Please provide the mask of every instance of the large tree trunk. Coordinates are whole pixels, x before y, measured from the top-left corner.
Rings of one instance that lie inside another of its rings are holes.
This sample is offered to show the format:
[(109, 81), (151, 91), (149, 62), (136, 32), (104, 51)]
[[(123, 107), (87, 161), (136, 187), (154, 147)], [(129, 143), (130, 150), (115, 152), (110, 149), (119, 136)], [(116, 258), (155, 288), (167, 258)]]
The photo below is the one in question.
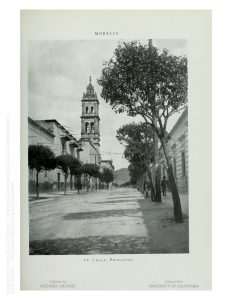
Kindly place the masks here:
[(173, 201), (174, 207), (174, 214), (176, 222), (180, 223), (181, 222), (183, 221), (182, 214), (181, 204), (180, 200), (179, 195), (176, 184), (173, 172), (172, 165), (169, 165), (168, 168), (168, 175), (171, 189)]
[[(161, 182), (160, 173), (160, 168), (159, 166), (156, 170), (156, 165), (158, 165), (158, 137), (156, 133), (153, 128), (153, 139), (155, 148), (154, 155), (154, 163), (155, 181), (155, 192), (154, 201), (157, 202), (161, 202), (161, 191), (160, 180)], [(153, 124), (156, 128), (157, 126), (157, 119), (154, 113), (153, 118)]]
[(64, 195), (66, 195), (67, 187), (67, 181), (68, 175), (65, 174), (64, 177)]
[(141, 184), (141, 192), (144, 193), (145, 191), (144, 187), (145, 177), (146, 176), (142, 175)]
[(98, 189), (98, 187), (97, 178), (95, 178), (95, 186), (96, 192)]
[(72, 192), (73, 188), (73, 175), (70, 175), (70, 189)]
[(152, 180), (152, 176), (150, 171), (148, 168), (148, 176), (150, 181), (151, 193), (151, 198), (152, 202), (157, 202), (155, 191), (155, 189), (154, 184)]
[(38, 177), (39, 173), (37, 170), (36, 175), (36, 198), (39, 199), (39, 188)]
[(89, 192), (90, 184), (90, 177), (89, 179), (87, 174), (86, 176), (86, 184), (87, 192)]
[(180, 199), (176, 183), (174, 176), (173, 171), (172, 165), (169, 156), (168, 143), (167, 143), (165, 138), (164, 137), (161, 141), (165, 157), (167, 163), (168, 171), (168, 175), (170, 186), (171, 191), (173, 200), (174, 214), (175, 221), (179, 223), (183, 222), (182, 212)]
[(138, 190), (142, 193), (144, 193), (143, 185), (144, 183), (143, 176), (141, 176), (138, 181)]
[(156, 188), (155, 192), (156, 192), (155, 196), (156, 202), (162, 202), (161, 193), (161, 186), (160, 181), (161, 183), (161, 176), (160, 167), (159, 165), (156, 171), (155, 178), (155, 188)]

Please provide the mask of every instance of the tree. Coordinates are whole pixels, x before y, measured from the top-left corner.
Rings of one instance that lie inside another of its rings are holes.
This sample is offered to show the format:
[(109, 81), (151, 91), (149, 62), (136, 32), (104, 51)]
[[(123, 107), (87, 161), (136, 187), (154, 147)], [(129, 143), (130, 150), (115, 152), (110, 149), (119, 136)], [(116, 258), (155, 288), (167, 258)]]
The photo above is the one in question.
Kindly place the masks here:
[(41, 145), (30, 145), (28, 148), (28, 166), (30, 170), (35, 170), (36, 172), (36, 194), (37, 200), (39, 197), (39, 185), (38, 183), (39, 173), (45, 171), (49, 171), (56, 168), (55, 156), (54, 154), (49, 147)]
[(116, 137), (122, 143), (123, 141), (126, 145), (126, 148), (124, 152), (125, 158), (129, 160), (129, 162), (135, 165), (139, 163), (141, 167), (143, 165), (149, 178), (151, 190), (151, 195), (152, 201), (157, 201), (157, 198), (155, 196), (155, 190), (154, 183), (152, 179), (152, 175), (150, 165), (154, 160), (154, 156), (153, 154), (155, 150), (154, 138), (153, 131), (151, 127), (145, 123), (136, 124), (132, 122), (131, 124), (127, 124), (118, 129)]
[(71, 171), (73, 167), (76, 163), (77, 159), (72, 156), (69, 154), (65, 154), (63, 155), (57, 156), (56, 159), (57, 168), (60, 168), (62, 171), (64, 175), (65, 182), (64, 183), (64, 193), (66, 196), (67, 186), (67, 181), (68, 177), (71, 173)]
[(107, 189), (109, 188), (109, 184), (111, 181), (112, 183), (114, 179), (114, 175), (113, 172), (109, 169), (104, 167), (102, 171), (102, 173), (101, 180), (106, 183), (107, 187)]
[(128, 169), (130, 177), (131, 184), (137, 184), (138, 191), (139, 190), (143, 192), (144, 188), (143, 190), (144, 175), (145, 175), (147, 171), (146, 170), (146, 166), (141, 161), (137, 161), (137, 162), (130, 163), (130, 164), (128, 167)]
[(97, 178), (99, 174), (99, 166), (95, 164), (87, 163), (82, 166), (81, 173), (83, 174), (84, 178), (84, 184), (88, 192), (89, 189), (90, 181), (90, 177)]
[(116, 113), (126, 113), (130, 116), (134, 116), (138, 115), (142, 116), (146, 123), (150, 125), (156, 135), (160, 140), (166, 161), (173, 200), (175, 222), (182, 222), (182, 213), (180, 200), (173, 173), (172, 164), (169, 155), (169, 135), (167, 131), (167, 124), (170, 117), (184, 108), (187, 101), (187, 58), (184, 56), (178, 56), (172, 55), (166, 50), (161, 51), (154, 47), (142, 44), (136, 41), (125, 43), (116, 47), (113, 58), (104, 64), (101, 76), (98, 81), (102, 88), (101, 96), (110, 104)]
[(79, 179), (81, 174), (82, 166), (82, 165), (78, 159), (74, 158), (73, 162), (70, 165), (70, 187), (71, 191), (73, 187), (73, 182), (72, 180), (73, 176), (76, 176), (77, 180), (76, 179), (76, 184), (78, 191), (79, 194), (80, 184)]

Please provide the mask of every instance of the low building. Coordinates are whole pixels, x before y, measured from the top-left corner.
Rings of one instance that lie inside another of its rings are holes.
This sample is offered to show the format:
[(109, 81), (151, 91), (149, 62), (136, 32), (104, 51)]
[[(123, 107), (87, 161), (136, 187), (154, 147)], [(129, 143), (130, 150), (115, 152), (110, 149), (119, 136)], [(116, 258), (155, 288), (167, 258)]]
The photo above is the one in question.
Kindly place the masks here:
[(112, 171), (113, 172), (114, 172), (114, 168), (115, 169), (113, 165), (113, 161), (111, 160), (101, 160), (101, 166), (102, 170), (104, 168), (106, 168)]
[[(45, 120), (34, 120), (28, 117), (28, 141), (29, 145), (42, 145), (47, 146), (54, 152), (55, 156), (65, 154), (69, 154), (76, 158), (80, 161), (80, 152), (82, 151), (81, 144), (70, 132), (55, 119)], [(41, 172), (39, 175), (39, 187), (41, 191), (46, 191), (63, 190), (64, 186), (64, 175), (60, 169), (56, 169), (54, 170)], [(29, 173), (29, 191), (34, 193), (35, 189), (36, 180), (34, 171), (30, 170)], [(72, 185), (72, 182), (69, 184)]]
[[(54, 146), (55, 135), (50, 131), (42, 126), (37, 122), (31, 118), (29, 116), (28, 119), (28, 145), (41, 145), (48, 146), (52, 151)], [(52, 183), (51, 176), (50, 172), (44, 171), (46, 172), (41, 172), (39, 175), (39, 186), (40, 190), (44, 191), (47, 190), (52, 189)], [(36, 188), (36, 174), (35, 170), (29, 170), (28, 178), (29, 182), (29, 192), (35, 192)]]
[[(170, 132), (169, 149), (169, 155), (171, 159), (173, 168), (174, 175), (177, 185), (178, 189), (180, 193), (188, 193), (189, 172), (188, 155), (188, 109), (186, 108), (181, 115), (173, 127)], [(161, 166), (161, 179), (163, 176), (167, 176), (166, 164), (163, 152), (160, 147), (159, 159), (159, 163)]]

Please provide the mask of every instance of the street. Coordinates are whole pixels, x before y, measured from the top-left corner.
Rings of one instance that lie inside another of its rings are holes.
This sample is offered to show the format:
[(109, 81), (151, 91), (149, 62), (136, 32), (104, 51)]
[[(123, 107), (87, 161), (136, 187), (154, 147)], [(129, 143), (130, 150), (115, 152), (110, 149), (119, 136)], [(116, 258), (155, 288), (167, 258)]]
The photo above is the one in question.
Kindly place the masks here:
[(38, 201), (33, 201), (29, 202), (30, 227), (30, 254), (34, 255), (39, 254), (51, 255), (58, 254), (136, 254), (159, 253), (188, 253), (188, 216), (184, 213), (184, 223), (176, 224), (173, 219), (173, 210), (170, 195), (166, 196), (168, 200), (161, 203), (154, 203), (148, 198), (144, 198), (144, 196), (134, 188), (121, 188), (95, 191), (81, 194), (71, 193), (69, 195), (43, 199)]

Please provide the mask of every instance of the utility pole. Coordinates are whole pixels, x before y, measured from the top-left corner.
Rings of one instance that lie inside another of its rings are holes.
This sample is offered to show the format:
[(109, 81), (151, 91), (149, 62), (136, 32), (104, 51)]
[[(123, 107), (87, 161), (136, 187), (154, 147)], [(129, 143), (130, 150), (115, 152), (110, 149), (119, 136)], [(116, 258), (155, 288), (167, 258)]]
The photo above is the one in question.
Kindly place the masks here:
[[(154, 164), (155, 182), (155, 190), (154, 201), (157, 202), (161, 202), (161, 197), (160, 178), (160, 170), (158, 152), (158, 137), (153, 128), (153, 141), (155, 146), (154, 149)], [(153, 45), (152, 43), (152, 39), (149, 39), (148, 42), (150, 54), (151, 54)], [(153, 112), (153, 125), (157, 127), (157, 119), (155, 115), (155, 112)], [(152, 73), (151, 71), (151, 75), (152, 77)], [(152, 64), (151, 65), (152, 67)]]

